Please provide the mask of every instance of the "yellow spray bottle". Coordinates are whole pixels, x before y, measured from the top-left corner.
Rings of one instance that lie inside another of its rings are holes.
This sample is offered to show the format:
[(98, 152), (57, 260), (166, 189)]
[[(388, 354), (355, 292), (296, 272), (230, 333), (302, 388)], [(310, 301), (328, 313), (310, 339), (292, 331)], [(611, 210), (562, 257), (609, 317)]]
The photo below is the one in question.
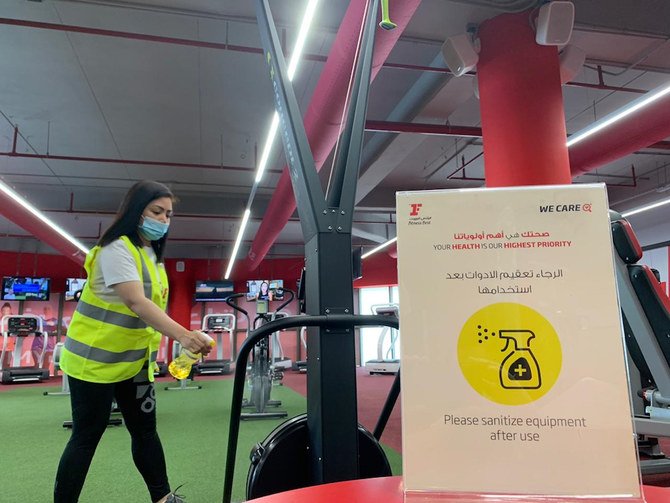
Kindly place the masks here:
[[(541, 375), (539, 365), (535, 357), (530, 348), (530, 343), (536, 336), (531, 330), (499, 330), (498, 334), (500, 338), (505, 340), (505, 345), (501, 352), (509, 352), (504, 358), (501, 364), (499, 373), (501, 386), (506, 389), (538, 389), (541, 385)], [(514, 346), (509, 350), (510, 343)]]
[[(201, 354), (195, 354), (183, 347), (181, 347), (181, 353), (169, 364), (168, 369), (171, 375), (175, 378), (181, 380), (185, 379), (190, 375), (193, 364), (197, 363), (201, 358)], [(215, 341), (207, 334), (200, 332), (206, 338), (211, 347), (215, 347)]]

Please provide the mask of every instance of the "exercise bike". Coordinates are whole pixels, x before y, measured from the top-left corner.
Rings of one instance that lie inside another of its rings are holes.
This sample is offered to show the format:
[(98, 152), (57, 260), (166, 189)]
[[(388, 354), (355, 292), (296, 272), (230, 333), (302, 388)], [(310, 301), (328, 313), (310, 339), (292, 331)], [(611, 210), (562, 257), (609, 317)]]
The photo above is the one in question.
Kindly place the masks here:
[[(251, 364), (247, 367), (247, 381), (250, 392), (250, 397), (242, 401), (242, 408), (253, 409), (248, 412), (241, 412), (239, 418), (243, 420), (258, 419), (275, 419), (287, 417), (287, 412), (280, 410), (268, 410), (269, 407), (280, 407), (281, 401), (271, 400), (271, 391), (274, 381), (282, 377), (284, 373), (276, 372), (270, 360), (270, 342), (268, 336), (258, 341), (253, 348)], [(289, 294), (289, 298), (283, 302), (275, 312), (269, 312), (269, 302), (265, 300), (256, 300), (256, 307), (257, 314), (252, 325), (247, 311), (236, 304), (234, 300), (246, 294), (233, 294), (226, 299), (226, 303), (236, 311), (241, 312), (247, 319), (248, 334), (252, 328), (254, 329), (284, 316), (278, 316), (279, 312), (291, 302), (295, 295), (291, 290), (284, 290)], [(238, 359), (237, 366), (241, 363)]]
[[(308, 414), (302, 414), (285, 421), (272, 431), (265, 440), (255, 445), (250, 454), (250, 464), (246, 484), (246, 498), (251, 499), (310, 485)], [(398, 329), (398, 317), (385, 315), (332, 315), (328, 316), (289, 316), (259, 327), (249, 334), (238, 353), (234, 382), (224, 484), (224, 503), (230, 503), (240, 421), (243, 417), (241, 410), (244, 403), (242, 399), (244, 374), (243, 365), (251, 352), (256, 350), (258, 343), (277, 330), (301, 327), (323, 327), (336, 328), (349, 325), (360, 326), (381, 326)], [(400, 393), (400, 372), (398, 370), (373, 432), (369, 431), (359, 424), (357, 430), (357, 441), (359, 449), (359, 478), (391, 476), (391, 468), (379, 441)]]

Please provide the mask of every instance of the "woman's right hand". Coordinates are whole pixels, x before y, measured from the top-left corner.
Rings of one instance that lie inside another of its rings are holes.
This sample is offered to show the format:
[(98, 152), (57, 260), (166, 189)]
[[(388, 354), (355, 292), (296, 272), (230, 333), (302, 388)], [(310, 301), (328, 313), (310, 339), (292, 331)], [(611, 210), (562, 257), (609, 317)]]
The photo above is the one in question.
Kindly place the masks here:
[(210, 352), (214, 344), (212, 338), (198, 330), (191, 330), (182, 334), (178, 341), (183, 347), (192, 353), (206, 355)]

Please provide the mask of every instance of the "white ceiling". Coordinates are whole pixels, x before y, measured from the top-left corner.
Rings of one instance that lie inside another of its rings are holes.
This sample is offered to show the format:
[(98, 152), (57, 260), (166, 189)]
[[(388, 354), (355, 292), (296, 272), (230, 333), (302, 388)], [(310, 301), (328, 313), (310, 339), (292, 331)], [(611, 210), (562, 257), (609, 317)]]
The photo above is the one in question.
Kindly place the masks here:
[[(0, 176), (66, 229), (90, 245), (109, 223), (125, 190), (138, 179), (153, 178), (169, 184), (180, 199), (171, 232), (168, 256), (228, 258), (252, 184), (257, 157), (264, 143), (273, 110), (269, 83), (261, 56), (256, 52), (208, 48), (13, 25), (0, 21), (0, 152), (11, 152), (14, 126), (19, 127), (18, 153), (125, 160), (121, 163), (21, 158), (0, 155)], [(252, 2), (233, 0), (1, 0), (0, 18), (86, 27), (255, 48), (261, 47)], [(395, 190), (480, 186), (482, 182), (447, 177), (468, 161), (467, 178), (483, 177), (482, 141), (450, 137), (368, 132), (359, 186), (354, 242), (368, 247), (394, 234), (394, 194)], [(575, 0), (576, 24), (572, 42), (587, 52), (587, 67), (573, 80), (597, 84), (596, 64), (603, 65), (605, 84), (649, 90), (670, 80), (670, 1), (648, 0), (643, 9), (638, 0)], [(398, 64), (436, 66), (444, 39), (499, 13), (494, 0), (469, 1), (424, 0), (387, 61)], [(670, 151), (648, 150), (625, 157), (575, 181), (607, 181), (613, 206), (621, 210), (670, 195), (654, 190), (668, 182)], [(443, 75), (402, 121), (479, 127), (479, 104), (473, 92), (473, 76), (454, 78)], [(633, 93), (564, 86), (567, 132), (574, 132), (639, 96)], [(425, 72), (384, 67), (371, 87), (368, 118), (385, 121)], [(322, 1), (305, 53), (327, 57), (348, 1)], [(270, 170), (256, 196), (242, 256), (254, 236), (284, 164), (283, 154), (276, 144)], [(660, 210), (631, 219), (646, 244), (670, 240), (670, 209)], [(271, 6), (287, 46), (291, 48), (304, 0), (271, 0)], [(0, 250), (50, 251), (7, 219), (0, 217)], [(323, 66), (323, 61), (302, 61), (294, 86), (301, 108), (305, 111)], [(302, 255), (302, 234), (296, 217), (288, 222), (268, 257)], [(128, 161), (181, 163), (189, 166), (139, 165)], [(632, 185), (631, 166), (635, 167), (637, 187), (617, 187), (613, 184)], [(533, 0), (497, 3), (501, 5), (532, 5)]]

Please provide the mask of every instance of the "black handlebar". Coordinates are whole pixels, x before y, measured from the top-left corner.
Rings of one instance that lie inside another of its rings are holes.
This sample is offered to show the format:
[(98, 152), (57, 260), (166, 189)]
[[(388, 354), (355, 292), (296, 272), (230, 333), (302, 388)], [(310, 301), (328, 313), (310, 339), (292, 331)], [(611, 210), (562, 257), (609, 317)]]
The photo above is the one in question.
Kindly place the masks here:
[[(279, 330), (307, 326), (313, 326), (336, 328), (363, 326), (385, 326), (398, 330), (400, 321), (395, 316), (379, 315), (309, 315), (307, 316), (292, 316), (275, 320), (261, 326), (250, 333), (240, 348), (237, 357), (235, 369), (230, 415), (229, 431), (224, 481), (223, 503), (230, 503), (232, 495), (232, 489), (239, 432), (246, 368), (245, 364), (254, 345), (262, 339)], [(399, 377), (396, 377), (398, 389), (399, 392)]]
[(248, 313), (247, 311), (236, 304), (231, 302), (234, 298), (235, 299), (245, 296), (245, 294), (243, 293), (236, 293), (229, 296), (225, 299), (226, 304), (235, 310), (241, 312), (246, 316), (248, 317)]
[(289, 289), (283, 289), (284, 292), (288, 292), (290, 294), (290, 298), (281, 304), (276, 310), (277, 312), (280, 311), (288, 305), (293, 301), (296, 295), (294, 291)]

